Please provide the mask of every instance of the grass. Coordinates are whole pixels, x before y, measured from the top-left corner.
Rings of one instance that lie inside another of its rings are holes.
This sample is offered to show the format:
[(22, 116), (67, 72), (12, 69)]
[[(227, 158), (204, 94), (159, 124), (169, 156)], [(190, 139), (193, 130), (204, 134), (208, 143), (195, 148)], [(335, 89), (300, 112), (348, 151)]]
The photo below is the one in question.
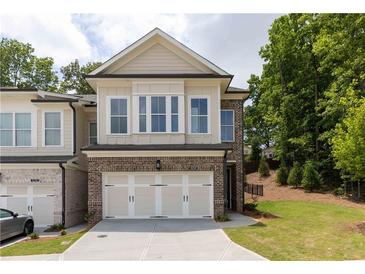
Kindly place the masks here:
[(21, 256), (26, 255), (49, 254), (53, 254), (62, 253), (83, 235), (87, 231), (83, 231), (75, 233), (64, 236), (53, 237), (47, 238), (40, 238), (36, 240), (26, 240), (1, 249), (0, 250), (0, 256)]
[(259, 203), (257, 209), (264, 212), (270, 213), (279, 217), (272, 219), (264, 219), (259, 223), (253, 226), (236, 228), (228, 228), (224, 230), (230, 238), (235, 242), (271, 260), (354, 260), (365, 259), (365, 235), (356, 230), (355, 225), (365, 221), (365, 210), (317, 202), (293, 201), (264, 201)]

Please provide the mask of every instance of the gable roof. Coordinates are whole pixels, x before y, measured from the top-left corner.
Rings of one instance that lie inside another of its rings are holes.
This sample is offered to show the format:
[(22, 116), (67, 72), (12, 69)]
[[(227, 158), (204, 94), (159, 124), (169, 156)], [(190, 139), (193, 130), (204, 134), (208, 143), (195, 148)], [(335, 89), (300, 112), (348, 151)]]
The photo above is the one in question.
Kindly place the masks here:
[[(86, 76), (86, 78), (94, 76), (103, 74), (106, 70), (116, 62), (125, 56), (141, 46), (150, 40), (157, 37), (162, 39), (169, 44), (174, 46), (181, 50), (206, 67), (212, 70), (213, 74), (220, 75), (224, 75), (228, 77), (233, 77), (231, 75), (219, 67), (189, 48), (158, 28), (156, 28), (117, 54), (112, 57)], [(204, 75), (204, 73), (201, 74)]]

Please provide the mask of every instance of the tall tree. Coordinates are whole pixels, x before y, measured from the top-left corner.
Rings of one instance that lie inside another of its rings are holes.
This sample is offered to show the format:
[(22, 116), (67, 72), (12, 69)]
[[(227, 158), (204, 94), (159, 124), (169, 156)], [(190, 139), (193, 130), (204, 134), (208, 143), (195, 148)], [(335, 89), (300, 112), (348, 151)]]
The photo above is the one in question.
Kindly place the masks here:
[(34, 48), (28, 43), (23, 43), (14, 39), (2, 38), (0, 42), (0, 86), (14, 86), (22, 88), (33, 87), (48, 91), (57, 91), (58, 78), (53, 68), (54, 62), (52, 57), (46, 57), (42, 58), (34, 55)]
[(96, 69), (96, 68), (102, 64), (99, 62), (89, 62), (85, 65), (81, 65), (77, 59), (66, 66), (60, 68), (60, 70), (63, 76), (63, 79), (60, 85), (60, 89), (62, 92), (66, 92), (74, 90), (79, 94), (91, 94), (95, 92), (86, 81), (82, 76), (83, 74), (87, 74)]

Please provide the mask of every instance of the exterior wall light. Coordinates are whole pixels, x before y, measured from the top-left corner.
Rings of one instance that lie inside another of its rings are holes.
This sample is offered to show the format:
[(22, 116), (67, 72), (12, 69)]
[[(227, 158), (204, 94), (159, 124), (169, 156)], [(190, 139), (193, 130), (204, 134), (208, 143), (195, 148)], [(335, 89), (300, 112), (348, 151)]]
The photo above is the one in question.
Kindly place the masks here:
[(159, 170), (161, 169), (161, 162), (158, 158), (158, 160), (156, 160), (156, 169)]

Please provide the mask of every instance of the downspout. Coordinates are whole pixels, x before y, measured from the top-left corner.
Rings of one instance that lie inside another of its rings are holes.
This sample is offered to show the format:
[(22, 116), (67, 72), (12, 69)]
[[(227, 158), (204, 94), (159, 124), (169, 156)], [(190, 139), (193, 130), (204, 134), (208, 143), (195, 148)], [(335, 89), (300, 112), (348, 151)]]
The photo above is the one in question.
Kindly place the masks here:
[(77, 153), (76, 152), (76, 111), (73, 105), (72, 106), (72, 102), (69, 102), (69, 105), (73, 112), (73, 154)]
[(65, 180), (65, 169), (62, 163), (59, 163), (59, 167), (61, 168), (62, 188), (62, 225), (65, 226), (65, 210), (66, 206), (65, 205), (66, 201), (65, 196), (66, 189)]
[(224, 185), (223, 183), (224, 189), (224, 213), (226, 213), (227, 205), (227, 189), (228, 185), (227, 178), (227, 150), (225, 150), (223, 161), (223, 173)]

